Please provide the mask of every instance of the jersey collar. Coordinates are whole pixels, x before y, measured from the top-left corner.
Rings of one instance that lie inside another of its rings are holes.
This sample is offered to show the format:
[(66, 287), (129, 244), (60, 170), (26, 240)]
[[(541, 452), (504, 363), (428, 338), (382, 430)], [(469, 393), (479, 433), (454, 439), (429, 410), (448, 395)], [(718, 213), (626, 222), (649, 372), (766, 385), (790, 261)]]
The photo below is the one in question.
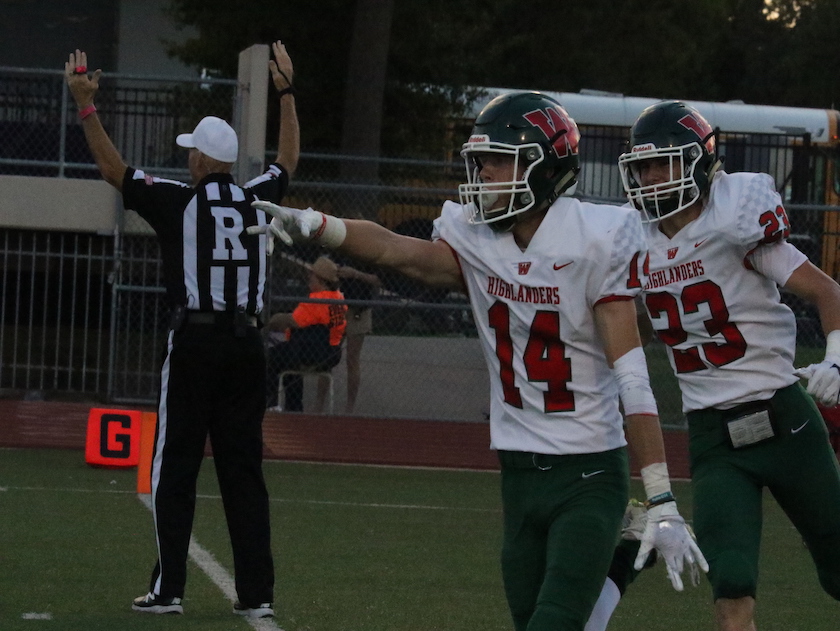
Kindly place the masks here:
[(200, 180), (196, 188), (202, 187), (207, 184), (212, 182), (233, 184), (234, 180), (232, 174), (228, 173), (210, 173)]

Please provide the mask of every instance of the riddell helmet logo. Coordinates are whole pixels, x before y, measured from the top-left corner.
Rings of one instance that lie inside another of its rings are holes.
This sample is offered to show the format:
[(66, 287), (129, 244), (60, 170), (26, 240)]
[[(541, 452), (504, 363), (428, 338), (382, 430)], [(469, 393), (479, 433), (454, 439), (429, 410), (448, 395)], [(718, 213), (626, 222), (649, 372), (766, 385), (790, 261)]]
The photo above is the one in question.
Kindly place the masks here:
[[(561, 107), (551, 107), (545, 110), (539, 109), (527, 113), (522, 116), (532, 125), (540, 129), (548, 140), (552, 140), (552, 146), (557, 156), (562, 158), (571, 155), (577, 155), (580, 138), (580, 133), (575, 123)], [(565, 133), (557, 134), (565, 129)]]
[(656, 149), (655, 143), (644, 143), (646, 144), (638, 145), (632, 147), (631, 152), (632, 153), (647, 151)]
[(487, 143), (491, 141), (488, 135), (471, 135), (468, 140), (468, 144), (481, 143)]

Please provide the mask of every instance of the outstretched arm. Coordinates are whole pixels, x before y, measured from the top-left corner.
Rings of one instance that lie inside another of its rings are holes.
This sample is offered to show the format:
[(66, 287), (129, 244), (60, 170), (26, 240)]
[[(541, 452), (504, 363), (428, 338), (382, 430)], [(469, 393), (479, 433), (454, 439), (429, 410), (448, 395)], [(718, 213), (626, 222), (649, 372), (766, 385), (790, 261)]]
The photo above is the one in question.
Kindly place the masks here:
[(98, 68), (90, 78), (87, 73), (87, 58), (85, 53), (77, 49), (65, 64), (65, 76), (70, 91), (78, 107), (87, 144), (104, 179), (118, 190), (122, 192), (122, 182), (127, 166), (104, 129), (96, 113), (94, 98), (99, 88), (99, 81), (102, 71)]
[(337, 250), (353, 259), (392, 269), (427, 285), (444, 286), (459, 289), (463, 289), (461, 271), (453, 251), (444, 241), (428, 241), (395, 233), (376, 223), (364, 220), (355, 220), (343, 219), (346, 229), (346, 237)]
[(336, 250), (356, 260), (393, 269), (413, 279), (428, 285), (456, 288), (463, 288), (460, 266), (452, 249), (444, 241), (428, 241), (397, 234), (371, 221), (342, 219), (316, 211), (310, 208), (302, 209), (281, 206), (265, 201), (253, 201), (252, 205), (272, 216), (271, 222), (263, 226), (252, 226), (246, 229), (249, 234), (266, 234), (272, 244), (275, 237), (290, 245), (296, 242), (312, 242), (326, 248)]
[(294, 71), (292, 62), (283, 43), (279, 40), (272, 45), (274, 59), (269, 61), (269, 67), (274, 85), (280, 97), (280, 118), (277, 161), (291, 177), (296, 170), (299, 161), (300, 143), (299, 123), (296, 112), (295, 95), (293, 84)]

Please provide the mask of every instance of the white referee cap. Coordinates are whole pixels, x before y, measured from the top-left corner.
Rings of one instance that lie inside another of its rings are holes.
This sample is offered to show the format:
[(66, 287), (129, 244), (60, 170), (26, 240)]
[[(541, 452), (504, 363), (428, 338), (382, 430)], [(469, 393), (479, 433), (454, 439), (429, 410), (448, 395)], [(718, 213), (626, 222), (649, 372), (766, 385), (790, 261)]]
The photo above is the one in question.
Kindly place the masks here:
[(179, 134), (176, 139), (176, 145), (187, 148), (195, 148), (210, 157), (221, 162), (228, 163), (236, 162), (238, 151), (238, 139), (235, 131), (225, 120), (212, 116), (207, 116), (200, 121), (191, 134)]

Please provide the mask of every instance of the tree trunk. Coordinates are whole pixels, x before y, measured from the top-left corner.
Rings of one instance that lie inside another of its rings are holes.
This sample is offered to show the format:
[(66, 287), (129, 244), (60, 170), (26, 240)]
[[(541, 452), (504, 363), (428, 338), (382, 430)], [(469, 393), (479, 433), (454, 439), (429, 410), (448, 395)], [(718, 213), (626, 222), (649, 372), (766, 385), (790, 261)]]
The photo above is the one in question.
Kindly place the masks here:
[[(383, 103), (394, 1), (390, 0), (357, 0), (350, 52), (345, 97), (341, 148), (342, 154), (364, 158), (375, 158), (371, 160), (343, 160), (341, 167), (341, 181), (374, 185), (378, 183), (378, 164), (376, 160), (380, 154), (380, 145), (383, 114)], [(372, 192), (361, 197), (354, 196), (354, 202), (343, 209), (346, 215), (375, 218), (378, 197)]]

